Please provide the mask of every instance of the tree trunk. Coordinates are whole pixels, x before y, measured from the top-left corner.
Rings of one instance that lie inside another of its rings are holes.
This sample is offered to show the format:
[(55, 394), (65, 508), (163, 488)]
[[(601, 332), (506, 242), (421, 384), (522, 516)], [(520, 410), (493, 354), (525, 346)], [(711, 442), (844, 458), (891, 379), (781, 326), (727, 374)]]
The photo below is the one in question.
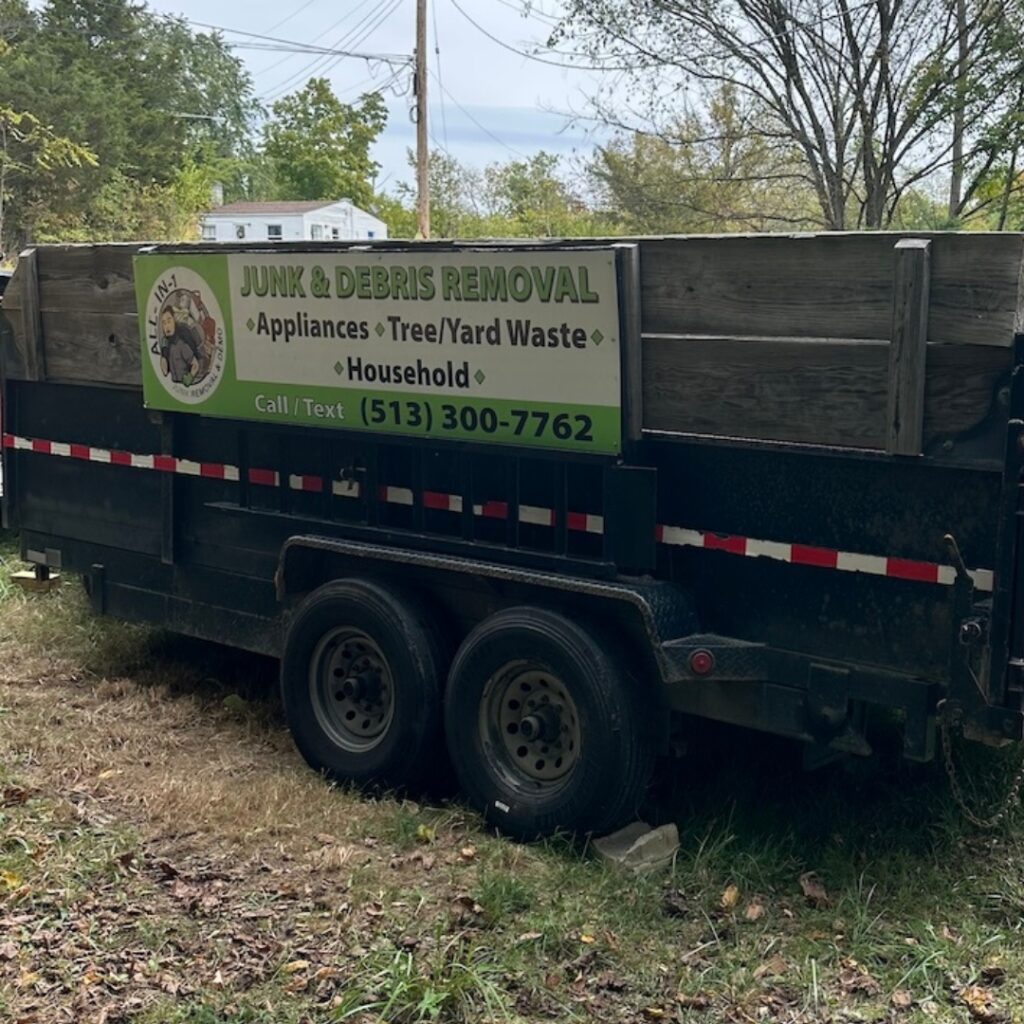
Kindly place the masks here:
[(1018, 157), (1018, 146), (1014, 145), (1001, 201), (997, 229), (1001, 231), (1005, 229), (1008, 213), (1010, 196), (1013, 190), (1016, 177), (1016, 169)]
[(951, 220), (958, 218), (961, 212), (964, 169), (964, 159), (963, 148), (965, 125), (965, 112), (967, 85), (966, 78), (966, 67), (968, 58), (967, 37), (968, 33), (967, 22), (966, 0), (956, 0), (957, 40), (958, 54), (956, 80), (956, 100), (954, 108), (950, 190), (949, 196), (948, 213)]

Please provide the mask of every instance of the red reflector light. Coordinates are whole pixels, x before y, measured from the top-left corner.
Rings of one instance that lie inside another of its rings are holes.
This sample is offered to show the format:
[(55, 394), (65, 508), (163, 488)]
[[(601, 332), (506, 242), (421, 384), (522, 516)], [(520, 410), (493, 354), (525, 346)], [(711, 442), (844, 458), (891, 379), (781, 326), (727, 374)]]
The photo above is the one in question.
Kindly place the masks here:
[(691, 653), (688, 664), (691, 672), (696, 675), (701, 676), (709, 674), (713, 671), (715, 664), (715, 660), (713, 654), (709, 651), (702, 649), (698, 649)]

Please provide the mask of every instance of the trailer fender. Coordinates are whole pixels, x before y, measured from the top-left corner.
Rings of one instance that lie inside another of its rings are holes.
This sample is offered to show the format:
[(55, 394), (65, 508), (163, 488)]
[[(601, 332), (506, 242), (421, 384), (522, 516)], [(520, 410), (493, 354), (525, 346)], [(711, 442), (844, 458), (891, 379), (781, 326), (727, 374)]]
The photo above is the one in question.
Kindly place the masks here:
[(455, 578), (487, 595), (489, 604), (481, 603), (481, 616), (494, 609), (523, 603), (544, 606), (611, 629), (619, 642), (636, 660), (636, 676), (651, 692), (659, 707), (668, 708), (667, 687), (675, 669), (664, 647), (667, 641), (696, 631), (696, 617), (689, 591), (667, 581), (627, 577), (600, 579), (539, 571), (498, 563), (313, 535), (291, 536), (282, 549), (275, 577), (278, 599), (285, 604), (340, 574), (371, 569), (379, 575), (394, 577), (426, 590), (452, 582)]

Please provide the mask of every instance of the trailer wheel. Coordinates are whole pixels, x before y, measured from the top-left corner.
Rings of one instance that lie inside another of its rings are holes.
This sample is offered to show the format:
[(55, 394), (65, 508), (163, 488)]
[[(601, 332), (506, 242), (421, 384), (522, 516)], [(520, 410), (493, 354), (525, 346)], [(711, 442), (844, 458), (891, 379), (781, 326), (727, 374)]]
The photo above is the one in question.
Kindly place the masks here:
[(445, 704), (445, 725), (449, 752), (464, 792), (492, 823), (517, 838), (529, 839), (561, 831), (606, 833), (635, 817), (649, 777), (653, 750), (625, 664), (587, 629), (554, 612), (519, 606), (496, 614), (479, 625), (461, 645), (452, 667)]
[(282, 662), (282, 698), (288, 723), (299, 752), (312, 767), (334, 779), (366, 784), (401, 785), (425, 782), (436, 760), (441, 737), (440, 693), (444, 670), (435, 631), (418, 602), (377, 583), (355, 578), (328, 583), (311, 594), (299, 607), (288, 630)]

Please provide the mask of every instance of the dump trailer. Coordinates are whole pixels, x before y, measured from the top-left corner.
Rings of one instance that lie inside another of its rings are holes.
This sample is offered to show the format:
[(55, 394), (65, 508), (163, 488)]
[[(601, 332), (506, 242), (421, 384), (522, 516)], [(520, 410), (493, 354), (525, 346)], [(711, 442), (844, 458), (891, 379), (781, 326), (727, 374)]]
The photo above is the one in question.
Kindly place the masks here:
[(1022, 740), (1024, 625), (1019, 525), (1024, 447), (1023, 235), (874, 233), (446, 243), (41, 246), (23, 253), (3, 301), (3, 518), (42, 577), (57, 569), (82, 575), (94, 611), (279, 657), (283, 706), (298, 749), (327, 777), (376, 786), (420, 785), (449, 757), (467, 799), (513, 836), (614, 829), (635, 815), (657, 755), (675, 749), (680, 724), (708, 718), (801, 741), (810, 761), (872, 752), (864, 721), (875, 707), (901, 721), (904, 756), (928, 761), (942, 729), (995, 745)]

